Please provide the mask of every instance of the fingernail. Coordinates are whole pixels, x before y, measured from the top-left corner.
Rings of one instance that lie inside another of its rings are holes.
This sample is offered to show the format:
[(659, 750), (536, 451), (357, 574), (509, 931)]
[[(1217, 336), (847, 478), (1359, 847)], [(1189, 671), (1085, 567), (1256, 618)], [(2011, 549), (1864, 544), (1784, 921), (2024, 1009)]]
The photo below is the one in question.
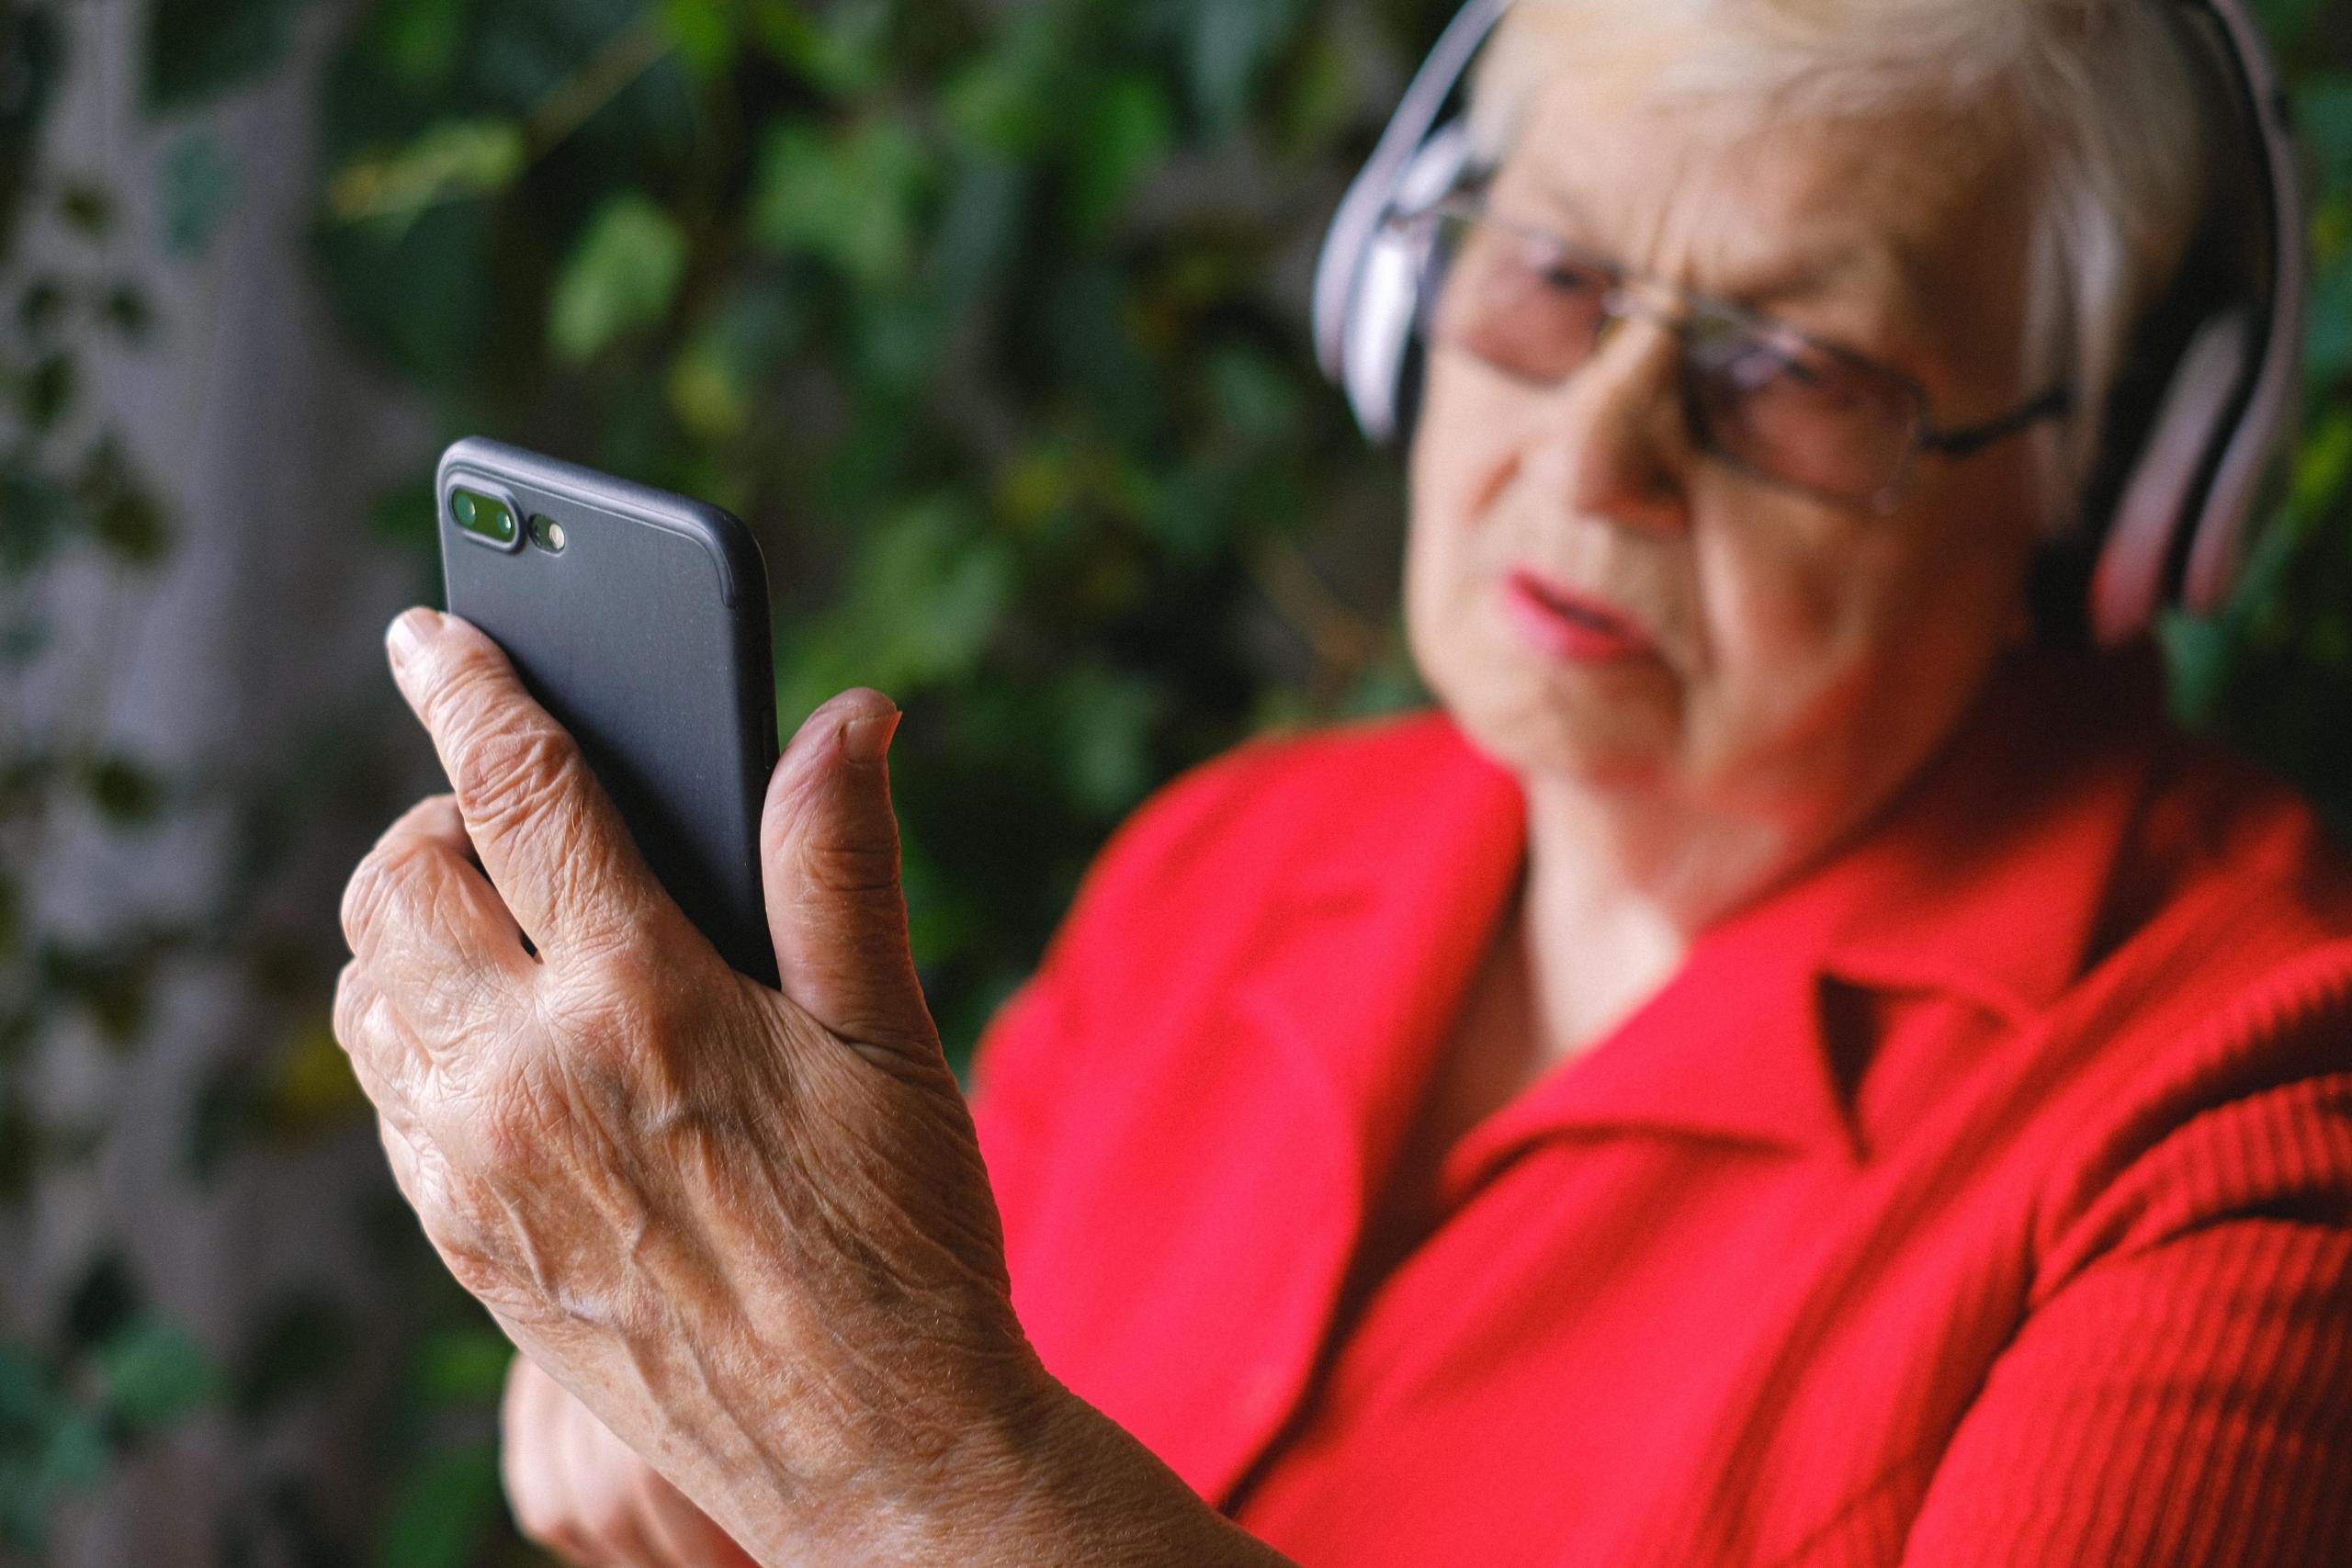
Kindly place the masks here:
[(438, 613), (418, 606), (404, 612), (391, 623), (387, 638), (390, 655), (396, 667), (402, 666), (428, 637), (438, 632), (442, 618)]
[(851, 761), (869, 765), (880, 763), (887, 754), (893, 735), (902, 716), (899, 710), (893, 709), (884, 714), (867, 716), (848, 721), (842, 728), (840, 743), (842, 753)]

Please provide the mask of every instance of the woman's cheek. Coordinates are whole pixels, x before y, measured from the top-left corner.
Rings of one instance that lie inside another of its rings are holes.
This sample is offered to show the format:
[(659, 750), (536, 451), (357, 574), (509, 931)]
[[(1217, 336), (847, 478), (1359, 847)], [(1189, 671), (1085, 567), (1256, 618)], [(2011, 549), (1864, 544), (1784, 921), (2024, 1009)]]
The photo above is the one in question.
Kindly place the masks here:
[(1817, 743), (1832, 727), (1839, 694), (1871, 654), (1860, 562), (1840, 561), (1836, 553), (1782, 548), (1775, 541), (1788, 533), (1770, 517), (1742, 515), (1722, 529), (1698, 525), (1693, 541), (1695, 620), (1687, 663), (1693, 766), (1727, 779), (1792, 750)]

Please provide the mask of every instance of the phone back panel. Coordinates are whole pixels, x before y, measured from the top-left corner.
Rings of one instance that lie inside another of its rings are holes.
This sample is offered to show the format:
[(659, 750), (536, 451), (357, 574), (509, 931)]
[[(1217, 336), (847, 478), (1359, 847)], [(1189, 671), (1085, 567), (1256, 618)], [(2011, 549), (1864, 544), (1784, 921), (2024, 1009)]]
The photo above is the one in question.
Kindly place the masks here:
[[(773, 986), (777, 977), (763, 906), (758, 834), (761, 805), (777, 755), (767, 583), (757, 545), (740, 520), (714, 507), (485, 439), (467, 438), (444, 453), (435, 487), (447, 608), (486, 632), (512, 659), (526, 688), (576, 739), (659, 880), (733, 967)], [(525, 516), (560, 524), (564, 547), (554, 552), (527, 538), (511, 551), (491, 547), (457, 526), (449, 497), (469, 477), (510, 493)]]

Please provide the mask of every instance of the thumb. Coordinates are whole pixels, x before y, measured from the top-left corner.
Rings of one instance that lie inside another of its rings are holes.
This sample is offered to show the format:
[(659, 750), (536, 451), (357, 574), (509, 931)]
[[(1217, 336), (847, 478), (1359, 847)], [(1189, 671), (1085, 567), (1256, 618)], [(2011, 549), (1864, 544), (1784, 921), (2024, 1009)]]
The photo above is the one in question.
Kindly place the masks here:
[(935, 1034), (910, 959), (899, 873), (899, 845), (884, 758), (900, 716), (889, 700), (877, 692), (859, 688), (836, 696), (811, 714), (786, 749), (769, 784), (762, 823), (764, 897), (782, 990), (831, 1032), (852, 1043), (891, 1050), (935, 1050)]

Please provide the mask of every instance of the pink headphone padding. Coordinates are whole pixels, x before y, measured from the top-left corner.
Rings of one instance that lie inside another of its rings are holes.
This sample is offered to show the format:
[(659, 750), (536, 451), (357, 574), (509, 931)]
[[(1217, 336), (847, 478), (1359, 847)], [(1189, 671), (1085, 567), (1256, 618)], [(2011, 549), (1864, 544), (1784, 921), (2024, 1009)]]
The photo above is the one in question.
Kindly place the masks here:
[(2184, 524), (2183, 510), (2245, 375), (2252, 331), (2243, 313), (2211, 320), (2199, 330), (2182, 356), (2109, 529), (2091, 583), (2090, 618), (2094, 633), (2104, 647), (2127, 641), (2149, 626), (2160, 602), (2174, 540)]
[(2308, 289), (2304, 192), (2294, 172), (2300, 167), (2284, 87), (2260, 28), (2242, 0), (2209, 0), (2245, 73), (2271, 178), (2274, 259), (2267, 341), (2261, 347), (2260, 373), (2215, 468), (2204, 504), (2196, 518), (2181, 599), (2189, 613), (2205, 615), (2222, 607), (2241, 561), (2244, 541), (2256, 514), (2256, 493), (2275, 455), (2289, 446), (2297, 422)]

